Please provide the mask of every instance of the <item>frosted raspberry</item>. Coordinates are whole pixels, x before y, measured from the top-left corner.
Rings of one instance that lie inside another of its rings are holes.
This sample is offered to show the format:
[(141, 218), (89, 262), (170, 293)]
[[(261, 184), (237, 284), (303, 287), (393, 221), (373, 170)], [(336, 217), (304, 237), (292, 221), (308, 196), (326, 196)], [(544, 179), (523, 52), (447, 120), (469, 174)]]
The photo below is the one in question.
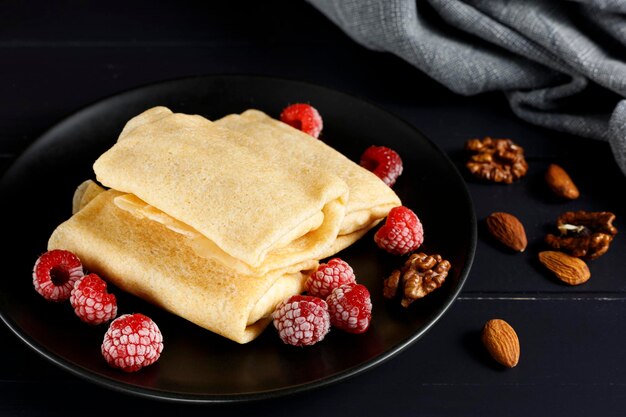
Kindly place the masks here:
[(59, 302), (68, 299), (76, 281), (84, 276), (82, 265), (78, 257), (69, 251), (63, 250), (52, 250), (45, 253), (38, 258), (34, 266), (32, 277), (35, 290), (45, 298), (50, 301)]
[(279, 304), (273, 314), (273, 323), (284, 343), (296, 346), (309, 346), (321, 341), (330, 330), (330, 321), (327, 302), (317, 297), (301, 295), (295, 295)]
[(90, 274), (76, 281), (70, 297), (70, 302), (77, 316), (83, 321), (89, 324), (96, 325), (112, 320), (117, 314), (117, 304), (115, 295), (106, 292), (107, 285), (105, 281), (95, 274)]
[(385, 223), (376, 233), (374, 237), (375, 241), (379, 247), (390, 253), (397, 255), (403, 255), (415, 250), (422, 244), (424, 237), (423, 226), (415, 213), (406, 207), (402, 206), (394, 208), (390, 211)]
[(318, 139), (323, 127), (323, 121), (318, 111), (313, 107), (308, 104), (299, 103), (290, 105), (283, 110), (280, 116), (281, 121)]
[(384, 183), (390, 187), (394, 185), (398, 177), (402, 174), (403, 166), (400, 156), (392, 149), (382, 146), (370, 146), (363, 154), (360, 161), (360, 165), (372, 172), (377, 176), (382, 179)]
[(127, 372), (134, 372), (157, 361), (163, 349), (163, 337), (156, 323), (146, 316), (138, 313), (123, 315), (114, 320), (110, 325), (105, 335), (101, 348), (102, 354), (109, 365)]
[(333, 290), (333, 291), (327, 299), (331, 324), (336, 327), (347, 332), (356, 334), (365, 332), (369, 327), (372, 315), (372, 305), (369, 291), (365, 286), (358, 284), (347, 284)]
[(320, 264), (316, 270), (310, 275), (305, 284), (305, 287), (309, 295), (316, 296), (324, 299), (336, 288), (344, 284), (352, 283), (356, 282), (355, 274), (349, 264), (339, 258), (330, 259), (327, 264)]

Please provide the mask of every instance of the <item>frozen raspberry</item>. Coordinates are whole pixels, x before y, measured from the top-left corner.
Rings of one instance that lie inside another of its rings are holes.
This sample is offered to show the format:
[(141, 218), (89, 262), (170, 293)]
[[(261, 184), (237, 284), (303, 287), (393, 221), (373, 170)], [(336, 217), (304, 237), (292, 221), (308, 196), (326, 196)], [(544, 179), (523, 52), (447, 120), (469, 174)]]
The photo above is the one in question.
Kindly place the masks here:
[(305, 284), (305, 287), (309, 295), (316, 296), (324, 299), (336, 288), (344, 284), (355, 283), (356, 279), (353, 270), (348, 263), (338, 258), (333, 258), (326, 264), (320, 264), (317, 269), (310, 275)]
[(76, 281), (84, 276), (82, 265), (78, 257), (69, 251), (63, 250), (52, 250), (45, 253), (38, 258), (33, 269), (33, 284), (36, 291), (49, 301), (59, 302), (68, 299)]
[(273, 314), (273, 323), (284, 343), (296, 346), (309, 346), (321, 341), (330, 330), (330, 321), (327, 302), (317, 297), (301, 295), (295, 295), (279, 304)]
[(138, 313), (123, 315), (114, 320), (110, 325), (105, 335), (101, 349), (103, 356), (109, 365), (127, 372), (134, 372), (157, 361), (163, 349), (163, 337), (156, 323), (146, 316)]
[(333, 290), (327, 300), (331, 324), (340, 329), (348, 332), (357, 334), (365, 332), (368, 328), (370, 324), (372, 315), (372, 305), (369, 292), (365, 286), (358, 284), (347, 284)]
[(390, 187), (394, 185), (398, 177), (402, 174), (403, 168), (402, 160), (396, 152), (389, 148), (382, 146), (370, 146), (363, 154), (360, 161), (360, 165), (372, 172), (377, 176), (382, 179), (384, 183)]
[(89, 274), (78, 280), (75, 284), (70, 297), (70, 302), (77, 316), (83, 321), (89, 324), (96, 325), (112, 320), (117, 314), (117, 304), (115, 295), (106, 292), (107, 283), (95, 274)]
[(423, 226), (415, 213), (407, 207), (402, 206), (395, 207), (390, 211), (385, 223), (376, 233), (374, 237), (375, 241), (379, 247), (390, 253), (397, 255), (403, 255), (415, 250), (422, 244), (424, 237)]
[(308, 104), (299, 103), (297, 104), (293, 104), (287, 107), (281, 112), (280, 119), (283, 122), (316, 138), (318, 138), (323, 128), (323, 121), (318, 111), (313, 107)]

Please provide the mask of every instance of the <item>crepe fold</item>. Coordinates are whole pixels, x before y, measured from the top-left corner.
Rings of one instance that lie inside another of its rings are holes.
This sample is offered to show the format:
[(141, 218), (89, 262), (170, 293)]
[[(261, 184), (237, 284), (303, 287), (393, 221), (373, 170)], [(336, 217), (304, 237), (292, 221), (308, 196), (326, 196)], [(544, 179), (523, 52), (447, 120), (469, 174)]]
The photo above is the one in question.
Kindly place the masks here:
[(259, 110), (251, 109), (239, 114), (232, 114), (215, 121), (215, 124), (243, 134), (251, 138), (258, 152), (264, 156), (274, 153), (286, 155), (291, 159), (303, 161), (324, 171), (333, 173), (343, 180), (349, 186), (349, 197), (346, 205), (345, 216), (340, 226), (337, 239), (324, 255), (329, 256), (345, 248), (357, 240), (365, 233), (383, 219), (393, 207), (401, 205), (401, 201), (394, 191), (375, 175), (352, 161), (336, 150), (319, 140), (267, 115)]
[(320, 259), (331, 256), (353, 243), (385, 217), (392, 208), (401, 204), (396, 194), (377, 177), (325, 144), (257, 110), (227, 116), (214, 123), (200, 116), (173, 113), (165, 107), (155, 107), (129, 120), (116, 143), (94, 163), (97, 178), (109, 191), (88, 180), (79, 186), (73, 200), (73, 216), (54, 231), (49, 241), (49, 249), (67, 249), (77, 254), (85, 266), (115, 285), (211, 331), (240, 343), (246, 343), (258, 336), (270, 321), (271, 312), (280, 301), (303, 291), (306, 278), (317, 266)]
[[(270, 315), (277, 303), (290, 296), (303, 291), (303, 284), (310, 271), (283, 269), (261, 276), (244, 275), (214, 260), (200, 257), (184, 242), (184, 235), (171, 230), (160, 223), (136, 217), (130, 211), (120, 209), (113, 200), (123, 194), (114, 190), (97, 192), (92, 182), (88, 187), (79, 188), (75, 200), (79, 201), (79, 210), (70, 219), (58, 226), (49, 239), (48, 248), (69, 250), (76, 254), (88, 269), (99, 274), (118, 287), (184, 318), (204, 328), (240, 343), (246, 343), (258, 336), (271, 320)], [(315, 267), (316, 262), (312, 261), (311, 267)]]
[(174, 113), (162, 106), (147, 111), (129, 121), (116, 144), (95, 161), (94, 168), (98, 181), (111, 188), (130, 195), (117, 199), (117, 205), (141, 216), (152, 212), (152, 220), (176, 221), (180, 232), (189, 232), (185, 243), (194, 247), (200, 256), (213, 258), (230, 268), (244, 274), (263, 274), (323, 257), (335, 241), (343, 222), (349, 191), (347, 184), (335, 174), (277, 152), (260, 153), (254, 139), (238, 132), (219, 126), (200, 116)]

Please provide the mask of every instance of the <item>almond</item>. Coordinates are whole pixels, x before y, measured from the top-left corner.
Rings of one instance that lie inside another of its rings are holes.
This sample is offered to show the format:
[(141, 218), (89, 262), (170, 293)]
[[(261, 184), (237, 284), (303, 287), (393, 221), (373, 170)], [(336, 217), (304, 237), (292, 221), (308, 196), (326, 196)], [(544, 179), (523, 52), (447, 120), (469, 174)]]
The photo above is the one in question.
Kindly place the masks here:
[(580, 194), (578, 189), (566, 171), (560, 166), (556, 164), (551, 164), (548, 168), (545, 175), (545, 179), (548, 185), (554, 193), (560, 197), (572, 200), (578, 198)]
[(539, 259), (542, 264), (550, 270), (562, 281), (570, 285), (579, 285), (588, 281), (591, 275), (587, 264), (582, 260), (578, 258), (570, 256), (562, 252), (552, 251), (544, 251), (539, 253)]
[(515, 331), (506, 321), (499, 319), (491, 319), (485, 325), (482, 334), (482, 340), (484, 345), (492, 357), (499, 363), (509, 368), (513, 368), (518, 364), (520, 355), (520, 346), (518, 337)]
[(487, 217), (486, 220), (487, 227), (492, 236), (508, 247), (516, 251), (523, 252), (527, 246), (527, 238), (523, 224), (514, 216), (510, 214), (502, 212), (494, 212)]

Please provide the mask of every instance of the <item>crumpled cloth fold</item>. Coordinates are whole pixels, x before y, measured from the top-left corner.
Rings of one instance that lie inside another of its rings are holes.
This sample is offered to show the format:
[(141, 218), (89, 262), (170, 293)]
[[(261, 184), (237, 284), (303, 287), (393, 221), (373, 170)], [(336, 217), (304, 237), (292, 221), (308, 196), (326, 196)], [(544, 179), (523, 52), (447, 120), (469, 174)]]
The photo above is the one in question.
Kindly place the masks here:
[(494, 1), (490, 0), (307, 0), (357, 42), (373, 50), (390, 52), (404, 59), (456, 93), (467, 95), (499, 90), (503, 91), (516, 115), (530, 123), (581, 136), (609, 142), (618, 165), (626, 175), (626, 0), (587, 0), (565, 1), (525, 0)]

